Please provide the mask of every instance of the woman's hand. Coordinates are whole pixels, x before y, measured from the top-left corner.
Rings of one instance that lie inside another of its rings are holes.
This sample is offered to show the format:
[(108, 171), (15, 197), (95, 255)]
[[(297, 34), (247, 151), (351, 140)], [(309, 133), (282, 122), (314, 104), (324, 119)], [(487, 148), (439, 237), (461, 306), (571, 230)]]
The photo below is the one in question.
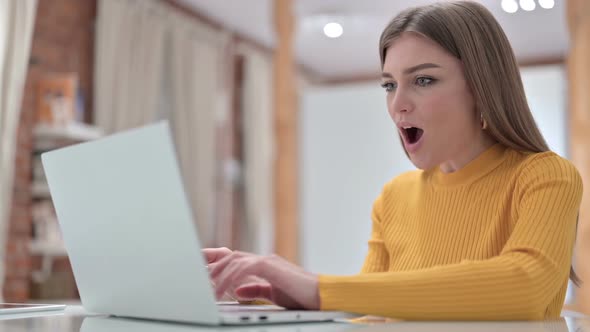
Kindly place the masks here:
[(206, 259), (207, 264), (209, 264), (214, 263), (231, 254), (232, 252), (233, 251), (225, 247), (220, 247), (222, 248), (208, 248), (202, 249), (202, 253), (203, 253)]
[(219, 251), (210, 253), (211, 257), (215, 257), (209, 265), (210, 276), (215, 285), (216, 296), (220, 297), (228, 290), (233, 290), (240, 299), (263, 299), (268, 300), (280, 306), (292, 309), (305, 309), (316, 310), (320, 308), (317, 276), (308, 272), (276, 255), (266, 256), (260, 256), (244, 252), (234, 251), (230, 253)]
[[(232, 253), (232, 250), (225, 247), (218, 248), (206, 248), (202, 250), (207, 262), (208, 269), (211, 270), (213, 264)], [(223, 295), (219, 296), (216, 295), (216, 298), (220, 301), (239, 301), (240, 303), (247, 304), (254, 302), (252, 296), (248, 297), (242, 297), (235, 293), (235, 288), (240, 285), (237, 284), (226, 290), (226, 291)], [(249, 276), (242, 281), (243, 284), (255, 284), (260, 285), (264, 287), (269, 287), (269, 283), (260, 278), (253, 276)], [(215, 283), (213, 281), (211, 286), (215, 287)]]
[[(202, 252), (205, 257), (207, 264), (208, 269), (210, 270), (213, 263), (214, 263), (231, 254), (233, 251), (225, 247), (221, 247), (219, 248), (206, 248), (202, 249)], [(237, 296), (233, 290), (234, 289), (229, 289), (221, 296), (216, 296), (218, 301), (238, 301)], [(215, 285), (212, 281), (212, 286), (215, 287)]]

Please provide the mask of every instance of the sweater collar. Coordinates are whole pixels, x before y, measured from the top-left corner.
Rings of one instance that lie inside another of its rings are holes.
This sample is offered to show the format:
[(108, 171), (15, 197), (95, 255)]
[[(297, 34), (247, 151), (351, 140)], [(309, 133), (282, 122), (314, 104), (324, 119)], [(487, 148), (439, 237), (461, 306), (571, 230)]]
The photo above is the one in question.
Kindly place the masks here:
[(431, 180), (434, 185), (451, 186), (470, 183), (488, 173), (494, 169), (504, 160), (505, 156), (506, 147), (499, 143), (497, 143), (483, 152), (462, 168), (452, 173), (443, 173), (438, 166), (433, 169)]

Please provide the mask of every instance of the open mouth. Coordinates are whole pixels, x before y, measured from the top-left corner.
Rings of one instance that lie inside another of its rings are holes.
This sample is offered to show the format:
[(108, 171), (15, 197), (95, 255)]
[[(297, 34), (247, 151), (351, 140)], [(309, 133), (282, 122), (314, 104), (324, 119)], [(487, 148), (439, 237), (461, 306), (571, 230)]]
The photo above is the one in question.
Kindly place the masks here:
[(402, 131), (404, 136), (406, 140), (409, 144), (414, 144), (418, 142), (422, 136), (424, 132), (423, 129), (415, 127), (404, 127), (406, 128), (402, 128)]

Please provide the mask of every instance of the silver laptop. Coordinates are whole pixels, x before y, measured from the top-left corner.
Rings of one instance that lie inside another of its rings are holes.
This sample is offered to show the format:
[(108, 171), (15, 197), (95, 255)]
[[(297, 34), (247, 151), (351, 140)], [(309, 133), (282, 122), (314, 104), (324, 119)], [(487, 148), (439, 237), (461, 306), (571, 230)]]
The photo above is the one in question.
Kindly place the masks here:
[(216, 325), (225, 324), (252, 324), (303, 321), (322, 321), (351, 316), (345, 313), (313, 311), (290, 311), (274, 306), (248, 306), (232, 305), (220, 306), (216, 304), (191, 211), (182, 183), (168, 124), (164, 122), (115, 134), (105, 138), (44, 153), (42, 160), (54, 205), (83, 305), (89, 311), (120, 316)]
[[(84, 317), (80, 325), (79, 332), (340, 332), (357, 330), (359, 329), (364, 330), (367, 326), (364, 324), (321, 323), (293, 324), (278, 324), (271, 326), (262, 326), (257, 325), (245, 326), (198, 326), (186, 324), (173, 324), (166, 322), (131, 319), (116, 317), (98, 317)], [(537, 330), (530, 332), (539, 332)], [(519, 330), (518, 332), (524, 332)]]

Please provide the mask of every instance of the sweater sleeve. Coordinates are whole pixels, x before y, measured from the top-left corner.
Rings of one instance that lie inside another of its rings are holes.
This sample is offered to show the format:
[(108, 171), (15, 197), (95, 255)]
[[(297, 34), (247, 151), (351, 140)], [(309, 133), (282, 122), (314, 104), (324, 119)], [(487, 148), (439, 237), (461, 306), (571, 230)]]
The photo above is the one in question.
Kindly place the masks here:
[(383, 272), (388, 270), (389, 262), (389, 256), (382, 237), (381, 230), (381, 206), (383, 198), (382, 199), (383, 193), (376, 200), (373, 206), (371, 217), (372, 219), (372, 226), (371, 237), (368, 242), (368, 253), (362, 268), (361, 273), (366, 273)]
[(335, 310), (406, 319), (437, 320), (522, 320), (543, 319), (550, 301), (567, 281), (575, 237), (576, 222), (582, 194), (582, 182), (577, 170), (566, 160), (556, 157), (529, 163), (520, 176), (514, 196), (518, 204), (516, 221), (511, 235), (499, 255), (490, 259), (478, 261), (463, 261), (459, 263), (412, 271), (371, 273), (352, 276), (336, 276), (320, 275), (319, 280), (321, 310)]

